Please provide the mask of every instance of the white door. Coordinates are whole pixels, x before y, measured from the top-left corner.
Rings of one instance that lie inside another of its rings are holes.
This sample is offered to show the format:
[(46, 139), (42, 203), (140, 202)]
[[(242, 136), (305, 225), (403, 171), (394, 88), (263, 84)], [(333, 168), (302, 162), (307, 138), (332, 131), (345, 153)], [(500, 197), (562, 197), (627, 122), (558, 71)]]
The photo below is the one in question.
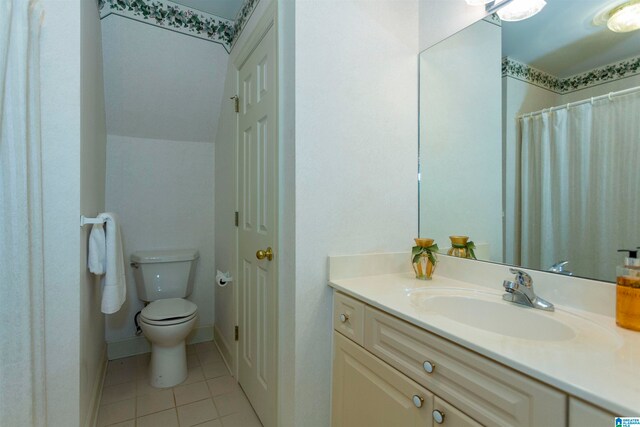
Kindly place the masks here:
[(275, 32), (273, 25), (238, 70), (240, 104), (238, 141), (239, 207), (238, 237), (239, 310), (239, 353), (238, 380), (263, 424), (268, 427), (275, 425), (276, 405), (276, 362), (277, 336), (276, 332), (277, 306), (276, 290), (277, 224), (277, 128), (276, 57)]

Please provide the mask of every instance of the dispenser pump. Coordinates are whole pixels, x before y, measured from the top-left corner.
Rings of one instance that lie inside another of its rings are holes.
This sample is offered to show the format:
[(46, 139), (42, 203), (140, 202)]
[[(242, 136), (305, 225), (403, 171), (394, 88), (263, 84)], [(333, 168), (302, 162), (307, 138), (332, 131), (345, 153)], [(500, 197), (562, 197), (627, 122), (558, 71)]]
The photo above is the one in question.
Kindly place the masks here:
[(618, 252), (627, 252), (629, 256), (625, 258), (624, 263), (625, 267), (640, 267), (640, 259), (638, 258), (638, 254), (640, 247), (638, 247), (634, 250), (635, 249), (619, 249)]

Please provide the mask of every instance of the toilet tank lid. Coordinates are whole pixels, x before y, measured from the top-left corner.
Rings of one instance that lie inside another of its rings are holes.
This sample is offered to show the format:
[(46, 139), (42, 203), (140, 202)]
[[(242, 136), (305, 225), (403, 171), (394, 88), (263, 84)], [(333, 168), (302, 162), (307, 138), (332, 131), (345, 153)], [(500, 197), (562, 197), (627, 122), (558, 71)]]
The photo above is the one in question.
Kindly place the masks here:
[(138, 263), (161, 263), (168, 262), (189, 261), (199, 258), (199, 251), (195, 249), (184, 249), (182, 250), (165, 250), (143, 251), (135, 252), (131, 254), (131, 261)]

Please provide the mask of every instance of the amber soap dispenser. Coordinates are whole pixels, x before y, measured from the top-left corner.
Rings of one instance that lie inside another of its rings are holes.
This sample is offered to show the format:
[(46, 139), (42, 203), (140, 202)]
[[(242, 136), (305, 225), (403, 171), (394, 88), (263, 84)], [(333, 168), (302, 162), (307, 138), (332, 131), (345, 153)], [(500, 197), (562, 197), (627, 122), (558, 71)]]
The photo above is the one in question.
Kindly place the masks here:
[(638, 250), (620, 250), (617, 252), (628, 252), (630, 256), (625, 258), (624, 265), (617, 267), (616, 276), (616, 324), (621, 327), (637, 331), (640, 331), (640, 260), (637, 256)]

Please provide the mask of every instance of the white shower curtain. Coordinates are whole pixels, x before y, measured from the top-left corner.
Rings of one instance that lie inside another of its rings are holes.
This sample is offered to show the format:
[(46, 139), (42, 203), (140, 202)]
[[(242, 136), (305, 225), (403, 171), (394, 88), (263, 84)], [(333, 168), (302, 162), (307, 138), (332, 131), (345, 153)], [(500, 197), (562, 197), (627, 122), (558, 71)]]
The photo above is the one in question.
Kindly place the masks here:
[(520, 123), (521, 173), (521, 265), (545, 270), (558, 261), (569, 260), (569, 269), (578, 275), (611, 281), (615, 280), (615, 268), (621, 257), (616, 251), (622, 248), (635, 248), (640, 245), (640, 105), (640, 92), (608, 98), (523, 118)]
[(39, 31), (42, 19), (42, 12), (38, 0), (0, 0), (0, 275), (0, 426), (38, 426), (46, 424), (46, 409), (44, 379), (44, 323), (43, 248), (40, 125), (39, 90)]

